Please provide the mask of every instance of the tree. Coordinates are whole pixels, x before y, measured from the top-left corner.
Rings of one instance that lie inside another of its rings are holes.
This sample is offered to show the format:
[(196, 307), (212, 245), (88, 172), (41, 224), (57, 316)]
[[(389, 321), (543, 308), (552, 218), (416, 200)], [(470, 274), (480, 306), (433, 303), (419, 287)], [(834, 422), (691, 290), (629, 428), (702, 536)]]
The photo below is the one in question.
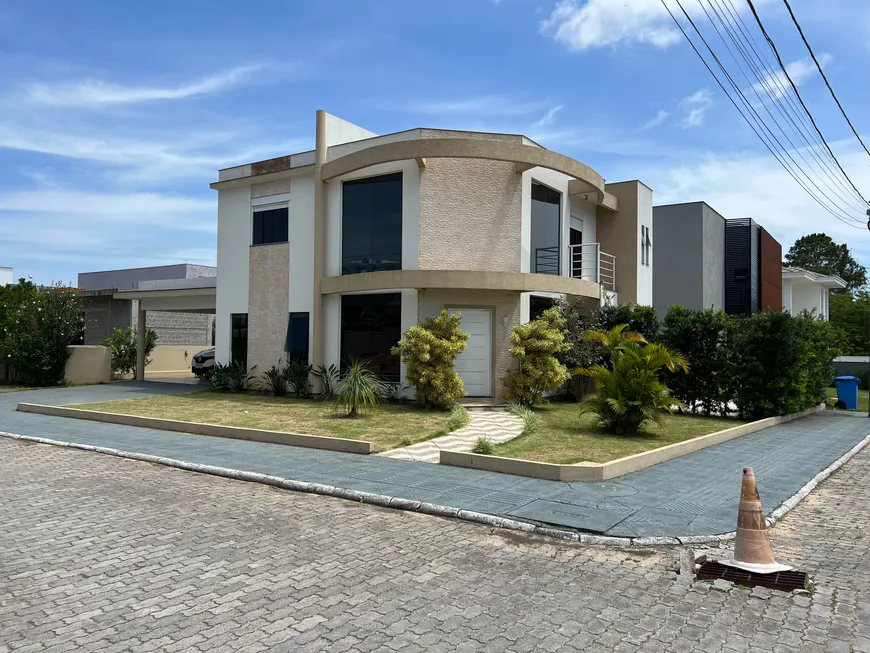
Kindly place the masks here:
[[(593, 306), (581, 299), (571, 301), (563, 300), (558, 305), (565, 324), (565, 336), (569, 349), (557, 354), (557, 358), (569, 370), (580, 368), (588, 368), (597, 363), (602, 362), (603, 351), (600, 343), (587, 338), (588, 333), (600, 329), (601, 321), (597, 300)], [(588, 377), (573, 376), (568, 385), (568, 391), (578, 400), (591, 390), (591, 382)]]
[[(129, 327), (124, 330), (115, 328), (111, 337), (105, 338), (101, 345), (111, 348), (111, 367), (113, 373), (121, 375), (134, 372), (137, 366), (138, 344), (137, 332), (135, 328)], [(157, 333), (152, 329), (146, 329), (145, 336), (145, 366), (149, 365), (151, 361), (149, 357), (157, 345)]]
[(848, 289), (853, 291), (862, 289), (868, 284), (867, 269), (855, 260), (846, 244), (838, 244), (825, 234), (821, 233), (816, 233), (800, 237), (790, 249), (785, 257), (785, 264), (789, 266), (798, 267), (814, 272), (827, 275), (837, 275), (846, 281)]
[(565, 323), (558, 306), (545, 311), (540, 317), (525, 324), (516, 326), (512, 329), (510, 354), (519, 361), (518, 369), (507, 374), (504, 379), (507, 399), (529, 407), (542, 399), (544, 393), (556, 390), (570, 378), (567, 368), (557, 359), (557, 355), (567, 350), (571, 346), (566, 342)]
[(648, 341), (655, 341), (658, 336), (660, 325), (657, 313), (653, 307), (629, 303), (616, 306), (608, 304), (601, 308), (600, 314), (601, 328), (607, 332), (622, 324), (627, 325), (628, 330), (639, 333)]
[(837, 336), (844, 355), (868, 355), (868, 337), (870, 337), (870, 293), (864, 290), (853, 293), (849, 291), (830, 296), (830, 322), (837, 332)]
[(459, 328), (461, 317), (460, 313), (449, 314), (445, 308), (439, 316), (426, 318), (422, 323), (410, 328), (396, 347), (392, 349), (393, 353), (400, 354), (406, 365), (406, 377), (409, 384), (415, 388), (417, 401), (427, 407), (448, 405), (465, 396), (464, 386), (460, 377), (453, 367), (454, 359), (466, 349), (470, 334)]

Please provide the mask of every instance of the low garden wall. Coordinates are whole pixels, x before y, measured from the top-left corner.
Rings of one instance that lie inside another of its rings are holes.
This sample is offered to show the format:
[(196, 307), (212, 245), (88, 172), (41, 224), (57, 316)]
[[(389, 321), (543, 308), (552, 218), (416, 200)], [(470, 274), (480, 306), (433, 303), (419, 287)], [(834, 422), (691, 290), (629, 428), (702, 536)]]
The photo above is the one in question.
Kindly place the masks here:
[(76, 385), (107, 383), (111, 380), (111, 349), (105, 346), (91, 345), (74, 345), (66, 347), (70, 355), (65, 365), (64, 378), (66, 383)]
[(50, 406), (26, 403), (18, 403), (17, 411), (47, 415), (169, 431), (253, 441), (360, 454), (371, 454), (374, 445), (369, 441), (353, 440), (323, 436), (297, 434), (274, 431), (198, 423), (84, 410), (61, 406)]
[(813, 414), (825, 409), (825, 403), (804, 411), (784, 416), (767, 418), (645, 452), (604, 463), (590, 463), (586, 462), (564, 465), (469, 453), (463, 453), (440, 450), (440, 464), (477, 469), (542, 479), (572, 482), (600, 482), (627, 474), (771, 427)]

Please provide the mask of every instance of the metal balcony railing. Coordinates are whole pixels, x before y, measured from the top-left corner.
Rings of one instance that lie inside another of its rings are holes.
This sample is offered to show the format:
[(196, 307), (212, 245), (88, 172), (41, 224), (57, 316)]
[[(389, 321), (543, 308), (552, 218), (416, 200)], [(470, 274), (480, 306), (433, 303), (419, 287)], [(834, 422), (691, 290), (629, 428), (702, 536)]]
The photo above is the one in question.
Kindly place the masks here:
[[(568, 251), (570, 266), (570, 277), (588, 280), (600, 284), (604, 289), (615, 292), (615, 256), (602, 251), (599, 243), (589, 243), (578, 245), (572, 245), (568, 247)], [(560, 275), (560, 252), (558, 247), (536, 248), (534, 260), (534, 272), (540, 274)]]

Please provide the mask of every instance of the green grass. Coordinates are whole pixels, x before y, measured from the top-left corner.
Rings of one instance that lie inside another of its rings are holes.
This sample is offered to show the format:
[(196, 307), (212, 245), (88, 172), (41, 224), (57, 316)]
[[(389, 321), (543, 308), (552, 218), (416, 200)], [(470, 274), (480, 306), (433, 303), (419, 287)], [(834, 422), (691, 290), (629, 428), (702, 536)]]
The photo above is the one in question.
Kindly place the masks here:
[[(868, 404), (870, 404), (870, 399), (868, 399), (868, 390), (858, 390), (858, 412), (868, 413)], [(829, 400), (829, 407), (833, 409), (833, 403), (837, 401), (837, 390), (833, 387), (829, 387), (827, 390), (827, 396)]]
[(662, 426), (651, 425), (644, 434), (631, 437), (613, 435), (597, 427), (595, 417), (591, 415), (579, 416), (579, 405), (572, 403), (555, 403), (534, 409), (540, 419), (540, 424), (535, 432), (495, 446), (494, 455), (560, 464), (571, 464), (583, 461), (601, 463), (658, 448), (736, 426), (742, 423), (736, 419), (682, 415), (665, 415)]
[(82, 409), (202, 423), (242, 427), (370, 441), (378, 452), (427, 440), (447, 434), (449, 413), (445, 411), (420, 409), (413, 404), (384, 404), (360, 417), (351, 419), (336, 411), (332, 403), (292, 398), (204, 391), (198, 393), (140, 398), (78, 405), (73, 407)]
[(0, 393), (12, 392), (37, 389), (37, 388), (21, 386), (0, 385)]

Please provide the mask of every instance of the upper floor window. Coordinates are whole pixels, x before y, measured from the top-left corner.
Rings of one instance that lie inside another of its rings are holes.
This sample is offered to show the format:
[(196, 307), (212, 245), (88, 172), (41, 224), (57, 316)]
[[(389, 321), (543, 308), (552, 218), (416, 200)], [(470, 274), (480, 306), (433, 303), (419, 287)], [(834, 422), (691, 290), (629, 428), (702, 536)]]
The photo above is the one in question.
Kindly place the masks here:
[(288, 242), (289, 226), (289, 211), (287, 207), (260, 209), (254, 208), (253, 217), (253, 225), (252, 244), (257, 245)]
[(402, 172), (344, 182), (342, 188), (342, 274), (349, 274), (387, 270), (401, 270), (402, 264)]
[(561, 193), (541, 184), (532, 183), (531, 194), (531, 260), (530, 269), (533, 273), (560, 275), (560, 243), (561, 221), (560, 217)]
[(651, 249), (650, 228), (644, 225), (641, 225), (640, 248), (641, 246), (641, 264), (647, 266), (651, 266), (651, 257), (650, 255)]

